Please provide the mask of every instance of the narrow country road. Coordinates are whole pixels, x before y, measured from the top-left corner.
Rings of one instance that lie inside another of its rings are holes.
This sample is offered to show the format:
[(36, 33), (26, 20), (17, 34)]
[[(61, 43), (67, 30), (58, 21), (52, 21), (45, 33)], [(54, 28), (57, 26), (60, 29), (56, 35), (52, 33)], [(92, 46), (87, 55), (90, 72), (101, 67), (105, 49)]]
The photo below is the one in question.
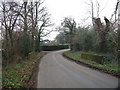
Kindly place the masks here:
[(48, 54), (43, 57), (41, 62), (39, 66), (38, 79), (37, 88), (116, 88), (118, 85), (118, 80), (117, 78), (112, 76), (105, 73), (102, 73), (98, 71), (93, 70), (89, 68), (85, 67), (81, 65), (79, 65), (74, 62), (72, 62), (63, 57), (62, 54), (64, 52), (68, 50), (59, 50), (61, 51), (56, 51), (48, 53)]

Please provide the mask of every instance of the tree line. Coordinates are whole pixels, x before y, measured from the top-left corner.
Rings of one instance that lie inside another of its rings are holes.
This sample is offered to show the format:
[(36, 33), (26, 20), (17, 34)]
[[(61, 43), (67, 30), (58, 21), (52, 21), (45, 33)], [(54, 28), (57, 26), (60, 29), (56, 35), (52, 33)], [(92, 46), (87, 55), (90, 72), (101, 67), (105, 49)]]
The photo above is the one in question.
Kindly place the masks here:
[[(119, 40), (120, 33), (119, 22), (119, 9), (118, 11), (119, 4), (119, 0), (116, 2), (115, 9), (111, 15), (111, 18), (109, 19), (106, 17), (104, 17), (104, 22), (102, 22), (100, 17), (99, 17), (101, 13), (105, 8), (106, 7), (101, 8), (101, 2), (100, 4), (99, 0), (93, 1), (95, 0), (91, 0), (87, 2), (84, 2), (89, 6), (90, 10), (90, 15), (84, 20), (88, 20), (86, 19), (90, 18), (92, 22), (92, 25), (85, 25), (83, 26), (79, 24), (79, 25), (75, 22), (74, 18), (70, 17), (65, 17), (61, 23), (61, 27), (60, 25), (57, 29), (60, 33), (56, 36), (56, 42), (62, 44), (69, 43), (71, 47), (71, 51), (81, 51), (90, 52), (99, 53), (103, 55), (108, 59), (119, 60), (120, 53), (119, 52)], [(96, 13), (96, 17), (95, 15)], [(85, 23), (84, 21), (83, 23)]]
[(9, 2), (3, 1), (0, 6), (1, 10), (0, 12), (1, 16), (0, 20), (1, 22), (2, 42), (3, 54), (2, 52), (3, 58), (3, 64), (6, 65), (7, 65), (15, 61), (16, 62), (18, 62), (28, 55), (31, 51), (39, 52), (41, 51), (40, 44), (41, 37), (43, 37), (49, 34), (52, 30), (49, 30), (46, 28), (52, 25), (52, 23), (50, 20), (50, 15), (47, 10), (47, 8), (43, 5), (44, 1), (40, 0), (37, 1), (32, 2), (28, 1), (24, 2), (25, 1), (17, 2)]
[(92, 25), (90, 26), (77, 26), (77, 24), (74, 19), (75, 18), (70, 17), (66, 17), (66, 19), (65, 17), (61, 23), (61, 26), (56, 29), (60, 32), (56, 37), (56, 41), (61, 44), (64, 44), (69, 43), (70, 45), (70, 50), (73, 51), (80, 51), (89, 52), (93, 52), (105, 55), (107, 55), (105, 56), (109, 59), (116, 59), (117, 61), (118, 49), (118, 34), (117, 21), (112, 21), (112, 22), (105, 17), (104, 18), (104, 22), (106, 23), (101, 22), (101, 19), (99, 18), (93, 18), (95, 19), (93, 23), (94, 23), (92, 27)]

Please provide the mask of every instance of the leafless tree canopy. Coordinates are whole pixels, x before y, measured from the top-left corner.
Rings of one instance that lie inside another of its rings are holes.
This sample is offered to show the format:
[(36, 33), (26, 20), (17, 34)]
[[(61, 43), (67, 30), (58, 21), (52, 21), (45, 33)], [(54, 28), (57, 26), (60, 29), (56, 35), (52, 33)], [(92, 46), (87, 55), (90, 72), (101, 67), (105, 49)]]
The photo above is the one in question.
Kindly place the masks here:
[(0, 19), (2, 27), (3, 39), (3, 47), (5, 51), (4, 52), (5, 58), (7, 62), (5, 63), (9, 63), (15, 58), (16, 54), (19, 55), (21, 54), (21, 56), (28, 55), (29, 52), (33, 50), (34, 51), (40, 51), (40, 43), (41, 37), (43, 37), (49, 34), (52, 30), (49, 30), (46, 28), (54, 24), (50, 21), (50, 15), (47, 10), (47, 8), (42, 5), (45, 2), (41, 0), (38, 1), (30, 2), (2, 2), (0, 8), (1, 6), (1, 13), (0, 11), (1, 17), (1, 19)]

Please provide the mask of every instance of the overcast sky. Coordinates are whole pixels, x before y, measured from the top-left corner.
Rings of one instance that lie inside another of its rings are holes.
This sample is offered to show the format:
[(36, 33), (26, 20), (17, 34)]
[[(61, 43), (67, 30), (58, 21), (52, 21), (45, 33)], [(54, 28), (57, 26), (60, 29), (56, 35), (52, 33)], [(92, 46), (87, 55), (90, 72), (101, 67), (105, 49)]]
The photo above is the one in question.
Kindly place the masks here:
[[(64, 17), (73, 17), (77, 23), (78, 24), (82, 26), (91, 24), (91, 16), (90, 12), (91, 10), (91, 6), (89, 5), (91, 0), (45, 0), (44, 4), (47, 8), (49, 13), (51, 14), (51, 21), (56, 24), (54, 26), (49, 28), (50, 29), (55, 29), (55, 27), (58, 27), (62, 21)], [(115, 6), (117, 2), (117, 0), (97, 0), (100, 4), (100, 8), (101, 14), (100, 12), (100, 17), (102, 20), (103, 22), (103, 17), (106, 16), (109, 20), (111, 17), (111, 16), (115, 10)], [(55, 40), (54, 39), (58, 33), (59, 32), (52, 32), (50, 35), (43, 39)], [(96, 13), (96, 0), (92, 0), (94, 5), (94, 14), (95, 18), (97, 16)], [(88, 16), (89, 18), (86, 20), (85, 20)]]
[[(45, 3), (45, 5), (48, 9), (48, 11), (51, 15), (51, 20), (54, 24), (55, 23), (54, 27), (50, 27), (53, 28), (59, 26), (64, 17), (73, 17), (77, 23), (79, 23), (81, 25), (91, 24), (91, 19), (90, 17), (87, 21), (83, 21), (92, 14), (90, 14), (91, 9), (90, 5), (87, 4), (90, 4), (90, 0), (45, 0), (44, 5)], [(103, 17), (106, 16), (109, 20), (112, 14), (115, 10), (115, 6), (117, 2), (117, 0), (98, 0), (98, 1), (100, 4), (100, 8), (101, 14), (100, 12), (100, 17), (103, 21)], [(49, 37), (50, 40), (53, 40), (58, 33), (54, 32), (50, 34)], [(94, 14), (95, 14), (94, 16), (96, 17), (96, 10), (95, 10), (96, 5), (95, 1), (97, 0), (93, 0), (94, 4)]]

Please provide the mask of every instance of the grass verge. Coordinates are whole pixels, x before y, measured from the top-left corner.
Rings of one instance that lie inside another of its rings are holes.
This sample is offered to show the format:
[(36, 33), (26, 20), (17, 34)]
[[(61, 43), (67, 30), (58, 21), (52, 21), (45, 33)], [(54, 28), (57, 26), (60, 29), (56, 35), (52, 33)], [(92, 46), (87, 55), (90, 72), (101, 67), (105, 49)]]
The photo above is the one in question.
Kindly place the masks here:
[[(118, 65), (113, 65), (113, 63), (109, 64), (99, 64), (94, 61), (85, 59), (82, 59), (80, 55), (80, 52), (69, 51), (62, 54), (64, 55), (64, 56), (69, 59), (73, 61), (77, 61), (76, 62), (89, 67), (95, 69), (96, 69), (103, 72), (107, 73), (120, 78), (120, 67), (119, 69)], [(118, 64), (117, 62), (116, 64)]]
[(3, 78), (2, 87), (3, 89), (8, 88), (30, 88), (30, 80), (33, 74), (33, 69), (34, 71), (36, 64), (40, 61), (40, 57), (41, 58), (47, 53), (45, 52), (38, 53), (32, 52), (31, 54), (30, 52), (28, 59), (24, 60), (19, 63), (15, 65), (11, 65), (1, 68), (3, 69), (2, 72), (3, 70), (2, 75), (2, 80)]

